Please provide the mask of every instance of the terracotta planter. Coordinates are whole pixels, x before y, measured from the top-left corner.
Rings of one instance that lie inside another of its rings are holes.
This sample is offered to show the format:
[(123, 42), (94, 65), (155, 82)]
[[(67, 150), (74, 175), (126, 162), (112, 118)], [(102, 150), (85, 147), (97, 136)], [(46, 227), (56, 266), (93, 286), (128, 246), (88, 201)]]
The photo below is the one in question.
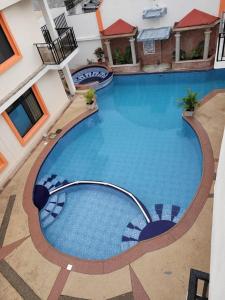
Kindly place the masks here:
[(185, 117), (192, 117), (194, 113), (194, 111), (184, 111), (183, 114)]
[(94, 101), (92, 104), (87, 104), (88, 109), (91, 110), (95, 109), (96, 107), (96, 98), (95, 96)]

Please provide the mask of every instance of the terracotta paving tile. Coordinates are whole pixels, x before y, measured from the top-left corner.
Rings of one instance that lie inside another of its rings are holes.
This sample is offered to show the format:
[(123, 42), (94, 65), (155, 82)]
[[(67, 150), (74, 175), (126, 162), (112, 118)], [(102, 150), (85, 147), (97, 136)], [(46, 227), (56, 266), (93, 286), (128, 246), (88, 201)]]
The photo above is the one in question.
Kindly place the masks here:
[(130, 271), (132, 287), (134, 300), (150, 300), (150, 297), (148, 296), (141, 283), (137, 276), (133, 270), (131, 266), (130, 269)]
[(67, 270), (62, 268), (59, 273), (54, 284), (50, 293), (48, 297), (48, 300), (53, 300), (58, 299), (61, 294), (62, 291), (68, 278), (70, 271)]

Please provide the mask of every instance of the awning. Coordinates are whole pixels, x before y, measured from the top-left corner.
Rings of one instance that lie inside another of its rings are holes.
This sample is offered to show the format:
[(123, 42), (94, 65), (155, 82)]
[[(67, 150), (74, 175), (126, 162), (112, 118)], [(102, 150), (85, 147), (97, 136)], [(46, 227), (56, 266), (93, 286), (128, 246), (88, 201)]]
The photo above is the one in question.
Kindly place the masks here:
[(138, 42), (142, 42), (152, 40), (164, 40), (169, 38), (171, 30), (171, 27), (163, 27), (159, 28), (153, 28), (145, 29), (139, 32), (137, 39)]
[(167, 8), (165, 7), (152, 7), (154, 8), (144, 10), (143, 13), (143, 19), (148, 19), (162, 17), (166, 15), (167, 13)]

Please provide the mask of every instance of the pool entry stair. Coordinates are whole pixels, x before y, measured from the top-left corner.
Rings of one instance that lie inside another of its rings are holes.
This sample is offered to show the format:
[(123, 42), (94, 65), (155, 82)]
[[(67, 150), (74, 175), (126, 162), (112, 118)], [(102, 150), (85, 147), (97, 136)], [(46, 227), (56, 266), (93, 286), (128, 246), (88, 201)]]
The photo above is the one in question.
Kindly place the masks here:
[(61, 194), (56, 194), (52, 196), (50, 196), (49, 200), (45, 206), (40, 212), (39, 217), (40, 217), (40, 221), (42, 228), (46, 228), (46, 227), (54, 222), (56, 218), (61, 212), (66, 201), (66, 193), (59, 193)]
[(51, 225), (61, 213), (66, 202), (67, 197), (66, 188), (79, 185), (96, 185), (103, 186), (114, 189), (123, 193), (129, 197), (136, 204), (139, 209), (139, 213), (138, 216), (129, 222), (126, 227), (124, 233), (121, 238), (121, 250), (125, 251), (134, 246), (140, 241), (152, 238), (168, 230), (179, 222), (183, 214), (183, 212), (180, 206), (168, 204), (154, 204), (148, 211), (141, 201), (136, 198), (133, 194), (127, 191), (122, 188), (106, 182), (90, 181), (80, 181), (70, 182), (54, 174), (52, 175), (47, 175), (37, 182), (34, 191), (34, 202), (39, 210), (39, 215), (41, 227), (44, 229)]
[(136, 218), (129, 223), (128, 224), (122, 237), (121, 248), (122, 251), (125, 251), (134, 246), (140, 241), (152, 238), (168, 230), (178, 223), (182, 217), (183, 213), (180, 207), (181, 206), (173, 205), (160, 204), (156, 204), (150, 208), (149, 213), (151, 217), (151, 222), (147, 223), (141, 214)]
[(68, 181), (57, 175), (53, 174), (51, 175), (47, 175), (37, 182), (34, 189), (34, 202), (35, 206), (39, 209), (39, 213), (40, 221), (42, 228), (45, 228), (54, 222), (56, 218), (61, 212), (65, 203), (66, 199), (66, 192), (55, 194), (51, 196), (51, 192), (60, 187), (68, 183)]

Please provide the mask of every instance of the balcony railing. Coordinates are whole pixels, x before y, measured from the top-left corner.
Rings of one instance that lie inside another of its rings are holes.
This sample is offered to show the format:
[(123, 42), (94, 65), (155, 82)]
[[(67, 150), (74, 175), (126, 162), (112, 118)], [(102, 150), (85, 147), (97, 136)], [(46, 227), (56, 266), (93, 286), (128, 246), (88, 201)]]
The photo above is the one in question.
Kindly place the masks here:
[(38, 50), (42, 60), (44, 64), (51, 65), (59, 64), (65, 60), (78, 46), (72, 26), (68, 28), (57, 28), (57, 30), (60, 35), (56, 40), (52, 41), (50, 40), (52, 39), (45, 39), (49, 41), (50, 42), (43, 43), (39, 43), (35, 44)]
[(225, 33), (219, 33), (218, 41), (217, 52), (217, 62), (225, 61)]

